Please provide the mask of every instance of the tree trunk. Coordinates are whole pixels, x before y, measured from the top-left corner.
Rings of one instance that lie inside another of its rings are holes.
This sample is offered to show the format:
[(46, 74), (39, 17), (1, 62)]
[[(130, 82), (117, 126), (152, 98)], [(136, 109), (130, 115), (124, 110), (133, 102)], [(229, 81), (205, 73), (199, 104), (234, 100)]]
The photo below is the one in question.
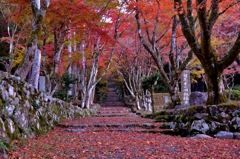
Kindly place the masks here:
[(19, 77), (20, 75), (20, 78), (25, 80), (28, 74), (31, 69), (33, 63), (34, 57), (34, 53), (36, 52), (37, 46), (37, 39), (35, 39), (32, 43), (32, 45), (26, 48), (26, 50), (23, 62), (19, 69), (16, 72)]
[(93, 88), (92, 87), (88, 89), (86, 93), (85, 106), (85, 108), (89, 109), (90, 107), (92, 94)]
[(171, 85), (169, 89), (171, 90), (169, 92), (172, 103), (174, 106), (179, 105), (181, 105), (181, 101), (178, 90), (178, 86), (172, 87)]
[(135, 98), (136, 102), (135, 100), (137, 108), (139, 110), (141, 110), (141, 108), (140, 99), (138, 94), (136, 94)]
[(37, 49), (36, 48), (35, 58), (34, 56), (34, 61), (33, 65), (32, 70), (30, 81), (29, 83), (33, 85), (34, 88), (38, 89), (38, 82), (40, 73), (41, 57), (41, 51)]
[(216, 71), (207, 71), (207, 77), (206, 79), (208, 87), (208, 98), (206, 104), (217, 104), (226, 102), (227, 100), (224, 90), (223, 84), (222, 77), (221, 73), (217, 73)]
[(152, 112), (155, 113), (155, 108), (154, 104), (155, 106), (154, 97), (154, 85), (152, 85), (151, 88), (151, 100), (152, 104), (151, 102), (152, 110)]

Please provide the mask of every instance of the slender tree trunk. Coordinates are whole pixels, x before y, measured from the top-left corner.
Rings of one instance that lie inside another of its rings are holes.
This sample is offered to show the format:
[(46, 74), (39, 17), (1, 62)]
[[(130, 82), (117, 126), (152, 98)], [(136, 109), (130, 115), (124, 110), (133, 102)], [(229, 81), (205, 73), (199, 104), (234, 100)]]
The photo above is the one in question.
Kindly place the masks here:
[[(78, 89), (77, 91), (78, 87), (78, 80), (77, 81), (74, 85), (73, 83), (73, 91), (74, 99), (77, 99), (78, 97)], [(73, 73), (77, 78), (77, 80), (79, 78), (78, 73), (78, 68), (75, 64), (73, 67)]]
[(30, 81), (29, 83), (33, 85), (34, 88), (38, 89), (38, 82), (40, 73), (41, 57), (41, 51), (38, 49), (36, 49), (35, 58), (34, 56), (34, 61), (33, 65), (32, 70)]
[[(72, 47), (70, 42), (68, 45), (68, 47), (69, 59), (73, 58), (72, 57)], [(67, 93), (69, 95), (67, 96), (72, 96), (73, 94), (73, 84), (70, 84), (70, 88)], [(73, 76), (73, 73), (71, 65), (70, 65), (68, 70), (67, 70), (69, 75)], [(72, 35), (69, 35), (68, 39), (69, 37), (69, 41), (71, 36)]]
[(85, 106), (88, 110), (89, 109), (91, 104), (91, 102), (92, 98), (91, 100), (92, 95), (93, 87), (92, 87), (88, 89), (86, 93)]
[(152, 112), (155, 113), (155, 108), (154, 95), (154, 85), (152, 85), (151, 88), (151, 100)]
[(135, 98), (136, 102), (135, 100), (137, 108), (139, 110), (141, 110), (141, 106), (140, 99), (138, 94), (136, 94)]
[(55, 48), (54, 59), (54, 71), (53, 75), (57, 73), (58, 71), (59, 66), (59, 62), (63, 48), (64, 48), (64, 44), (60, 44), (62, 45), (58, 48), (59, 47)]
[(84, 50), (84, 43), (80, 43), (79, 45), (81, 53), (82, 53), (82, 68), (80, 72), (80, 85), (81, 101), (81, 108), (84, 108), (85, 107), (86, 93), (86, 75), (87, 77), (86, 70), (86, 58)]

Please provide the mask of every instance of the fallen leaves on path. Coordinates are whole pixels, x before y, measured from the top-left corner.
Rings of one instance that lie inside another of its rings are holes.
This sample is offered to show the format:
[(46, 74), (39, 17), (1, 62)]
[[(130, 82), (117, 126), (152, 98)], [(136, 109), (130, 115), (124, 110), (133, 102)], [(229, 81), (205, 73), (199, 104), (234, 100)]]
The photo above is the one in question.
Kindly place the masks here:
[[(101, 108), (99, 114), (102, 114), (102, 116), (87, 118), (83, 118), (71, 120), (66, 120), (60, 123), (56, 129), (49, 132), (45, 135), (28, 141), (24, 146), (16, 148), (15, 150), (9, 153), (9, 158), (33, 159), (113, 159), (188, 159), (240, 159), (240, 140), (222, 140), (213, 138), (209, 139), (200, 139), (184, 138), (176, 136), (162, 135), (159, 128), (161, 123), (155, 123), (154, 120), (141, 118), (137, 116), (133, 116), (126, 108), (121, 107), (108, 108)], [(119, 114), (119, 112), (128, 112), (129, 116), (106, 117), (106, 116)], [(149, 130), (158, 130), (156, 134), (150, 133), (143, 133), (142, 129)]]
[(66, 132), (64, 128), (57, 127), (56, 129), (51, 131), (45, 135), (27, 142), (25, 146), (16, 148), (16, 150), (10, 153), (9, 158), (50, 158), (63, 159), (61, 158), (75, 159), (79, 158), (84, 159), (98, 158), (103, 159), (115, 158), (122, 159), (120, 158), (143, 159), (159, 158), (166, 159), (172, 158), (181, 159), (198, 159), (211, 158), (221, 159), (240, 158), (240, 140), (222, 140), (211, 138), (213, 139), (198, 139), (184, 138), (159, 134), (128, 132), (84, 132), (80, 133)]

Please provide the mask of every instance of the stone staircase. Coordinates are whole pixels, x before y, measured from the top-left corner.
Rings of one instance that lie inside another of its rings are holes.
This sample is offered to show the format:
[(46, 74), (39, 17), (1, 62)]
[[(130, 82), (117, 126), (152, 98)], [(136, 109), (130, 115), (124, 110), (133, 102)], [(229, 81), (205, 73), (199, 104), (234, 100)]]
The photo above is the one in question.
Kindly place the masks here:
[(104, 132), (108, 131), (113, 132), (129, 132), (150, 133), (161, 133), (166, 130), (164, 126), (166, 122), (160, 120), (156, 122), (155, 120), (148, 118), (142, 118), (141, 116), (142, 114), (136, 111), (133, 111), (131, 108), (124, 106), (124, 102), (120, 101), (113, 87), (109, 88), (108, 96), (106, 100), (98, 111), (95, 116), (88, 118), (75, 119), (67, 121), (61, 122), (58, 126), (63, 128), (63, 131), (74, 132)]
[(131, 112), (131, 109), (128, 108), (123, 106), (103, 106), (103, 108), (102, 106), (98, 112), (97, 111), (96, 117), (129, 117), (136, 116), (134, 117), (138, 116), (136, 114)]
[(132, 113), (130, 108), (125, 107), (121, 106), (109, 106), (105, 107), (101, 107), (98, 112), (94, 117), (88, 118), (75, 119), (70, 121), (65, 121), (57, 125), (65, 130), (62, 131), (73, 132), (107, 132), (105, 131), (112, 132), (128, 132), (149, 133), (161, 133), (166, 130), (164, 126), (165, 122), (156, 122), (155, 120), (147, 118), (142, 118), (134, 113)]
[(123, 106), (125, 105), (124, 102), (119, 100), (118, 96), (115, 91), (114, 87), (110, 87), (108, 93), (107, 92), (107, 97), (104, 103), (101, 104), (106, 107), (109, 106)]

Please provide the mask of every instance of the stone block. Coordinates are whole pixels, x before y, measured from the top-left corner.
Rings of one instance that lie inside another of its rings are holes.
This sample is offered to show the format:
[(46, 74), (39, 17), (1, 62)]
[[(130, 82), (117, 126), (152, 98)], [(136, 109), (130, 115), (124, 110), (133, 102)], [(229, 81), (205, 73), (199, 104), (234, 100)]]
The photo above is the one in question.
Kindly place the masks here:
[(202, 120), (194, 120), (191, 126), (190, 132), (191, 131), (195, 130), (204, 134), (209, 130), (209, 126), (204, 119), (200, 119)]
[(203, 92), (192, 92), (189, 98), (189, 101), (190, 105), (196, 105), (205, 104), (207, 100), (207, 93)]
[(234, 137), (232, 132), (222, 131), (221, 131), (215, 135), (214, 136), (219, 139), (233, 139)]

